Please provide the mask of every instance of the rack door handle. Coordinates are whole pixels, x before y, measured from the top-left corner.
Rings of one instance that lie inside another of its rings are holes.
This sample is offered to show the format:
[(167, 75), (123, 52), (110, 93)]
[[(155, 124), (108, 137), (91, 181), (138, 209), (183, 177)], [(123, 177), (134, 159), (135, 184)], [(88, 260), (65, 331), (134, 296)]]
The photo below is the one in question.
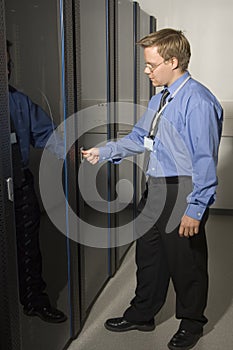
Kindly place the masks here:
[(82, 152), (84, 149), (83, 145), (81, 148), (80, 146), (80, 161), (82, 164), (85, 160), (85, 158), (83, 156)]
[(12, 203), (14, 200), (14, 196), (13, 185), (13, 181), (11, 177), (10, 177), (6, 179), (7, 187), (8, 198)]

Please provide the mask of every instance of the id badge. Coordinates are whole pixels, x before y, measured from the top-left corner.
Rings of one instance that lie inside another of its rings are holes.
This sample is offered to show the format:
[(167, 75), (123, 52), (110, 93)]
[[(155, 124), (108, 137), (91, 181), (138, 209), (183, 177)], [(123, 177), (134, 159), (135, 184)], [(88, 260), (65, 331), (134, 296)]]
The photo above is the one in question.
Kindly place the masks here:
[(154, 141), (150, 138), (145, 136), (144, 139), (144, 146), (147, 150), (152, 151), (153, 151), (153, 147)]

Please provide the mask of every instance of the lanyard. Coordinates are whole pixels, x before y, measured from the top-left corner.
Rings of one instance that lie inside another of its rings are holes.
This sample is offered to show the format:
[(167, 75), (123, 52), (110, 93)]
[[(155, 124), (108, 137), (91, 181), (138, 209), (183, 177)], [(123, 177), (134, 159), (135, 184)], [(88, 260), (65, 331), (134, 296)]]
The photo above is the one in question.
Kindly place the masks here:
[(156, 114), (154, 118), (149, 136), (150, 138), (154, 138), (155, 134), (155, 131), (162, 114), (162, 113), (168, 104), (169, 103), (172, 101), (175, 96), (182, 88), (191, 77), (192, 76), (188, 76), (178, 87), (160, 110), (159, 112), (156, 112)]

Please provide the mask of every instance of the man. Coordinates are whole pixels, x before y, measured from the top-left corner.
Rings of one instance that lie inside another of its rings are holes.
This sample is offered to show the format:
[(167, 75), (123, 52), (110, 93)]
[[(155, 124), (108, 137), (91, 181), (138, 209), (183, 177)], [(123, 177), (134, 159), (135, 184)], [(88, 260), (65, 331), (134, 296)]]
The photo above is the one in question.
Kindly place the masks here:
[[(49, 298), (45, 291), (46, 285), (42, 277), (42, 262), (39, 242), (40, 210), (34, 187), (33, 175), (29, 169), (29, 160), (30, 144), (37, 148), (47, 148), (59, 158), (64, 158), (64, 150), (63, 141), (59, 135), (54, 129), (53, 123), (46, 113), (38, 106), (31, 101), (28, 97), (11, 86), (9, 86), (9, 101), (11, 125), (12, 161), (13, 168), (14, 200), (17, 248), (19, 283), (19, 289), (20, 301), (23, 306), (24, 313), (29, 316), (39, 316), (43, 321), (55, 323), (64, 322), (67, 318), (64, 313), (51, 306)], [(8, 74), (10, 80), (11, 68), (11, 64), (10, 49), (11, 43), (7, 40)], [(48, 144), (46, 143), (52, 134), (53, 136)]]
[(207, 263), (207, 249), (205, 233), (205, 226), (208, 216), (208, 208), (214, 201), (217, 182), (216, 171), (219, 144), (221, 135), (223, 113), (220, 104), (209, 90), (191, 77), (187, 70), (191, 54), (189, 42), (181, 31), (167, 28), (151, 34), (140, 40), (139, 44), (144, 48), (145, 72), (155, 87), (164, 86), (164, 90), (152, 97), (147, 110), (153, 110), (154, 114), (146, 113), (135, 126), (130, 134), (116, 142), (110, 142), (104, 147), (90, 149), (83, 152), (84, 157), (92, 164), (105, 160), (118, 162), (120, 158), (130, 156), (148, 150), (150, 156), (147, 170), (148, 180), (148, 195), (143, 197), (139, 206), (139, 214), (135, 232), (141, 237), (137, 240), (136, 250), (137, 280), (136, 294), (123, 316), (107, 320), (105, 326), (108, 330), (120, 332), (132, 330), (150, 331), (155, 328), (154, 317), (165, 303), (170, 277), (173, 283), (176, 294), (176, 317), (181, 320), (179, 328), (168, 344), (168, 349), (191, 349), (203, 334), (203, 328), (207, 321), (204, 312), (207, 301), (208, 280)]

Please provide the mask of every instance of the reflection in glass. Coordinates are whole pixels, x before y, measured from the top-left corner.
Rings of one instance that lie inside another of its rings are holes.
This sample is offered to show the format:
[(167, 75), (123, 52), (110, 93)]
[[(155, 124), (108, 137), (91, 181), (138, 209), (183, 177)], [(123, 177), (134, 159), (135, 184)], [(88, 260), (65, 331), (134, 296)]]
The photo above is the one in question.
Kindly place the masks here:
[[(10, 83), (14, 86), (9, 89), (10, 108), (12, 124), (12, 148), (14, 179), (16, 229), (18, 253), (18, 263), (21, 303), (22, 345), (22, 349), (57, 349), (58, 343), (61, 348), (65, 346), (70, 336), (69, 323), (65, 315), (57, 309), (63, 310), (65, 314), (69, 315), (68, 267), (67, 258), (66, 238), (54, 227), (48, 218), (39, 199), (38, 176), (38, 170), (41, 151), (30, 149), (30, 159), (28, 154), (29, 142), (34, 146), (39, 148), (44, 147), (47, 140), (47, 136), (53, 132), (54, 124), (59, 124), (63, 119), (63, 111), (61, 69), (62, 64), (61, 60), (60, 11), (58, 0), (35, 2), (8, 0), (6, 4), (6, 15), (7, 37), (12, 43), (11, 52), (13, 66)], [(63, 140), (58, 136), (58, 144), (53, 151), (58, 156), (63, 155)], [(21, 162), (16, 163), (21, 155)]]

